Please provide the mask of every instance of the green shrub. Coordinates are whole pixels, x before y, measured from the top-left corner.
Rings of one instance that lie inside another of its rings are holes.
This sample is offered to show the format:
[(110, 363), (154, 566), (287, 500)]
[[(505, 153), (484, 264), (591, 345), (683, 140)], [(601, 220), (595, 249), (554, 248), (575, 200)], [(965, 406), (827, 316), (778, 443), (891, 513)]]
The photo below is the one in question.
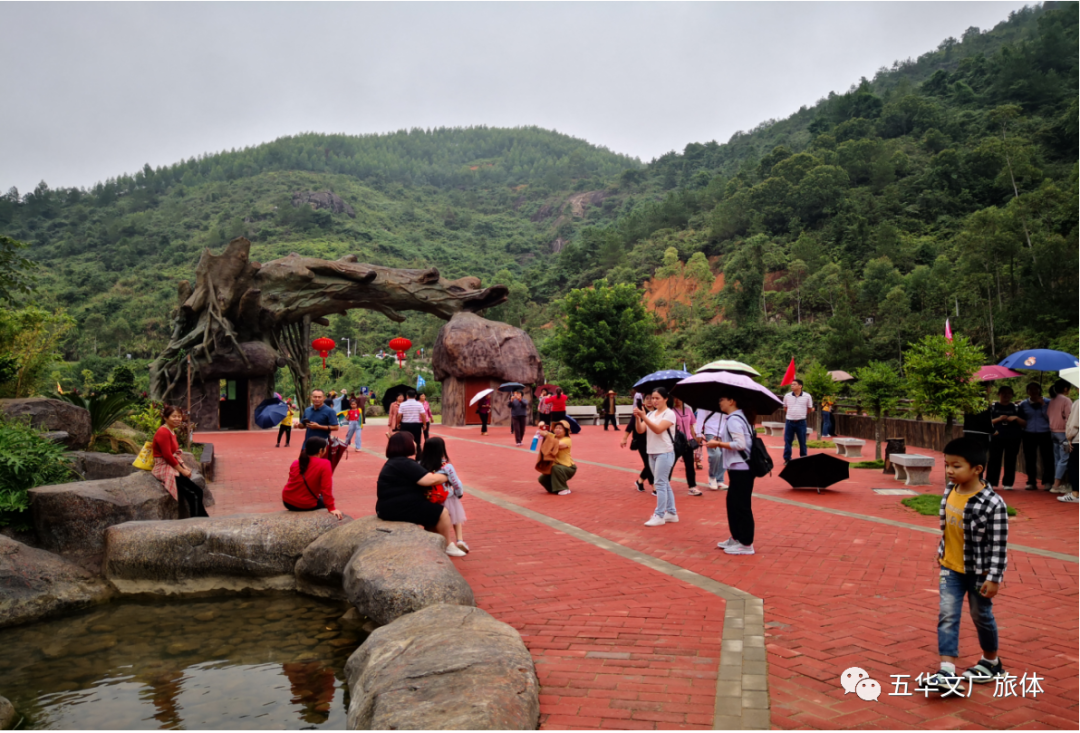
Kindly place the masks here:
[(0, 526), (14, 525), (18, 528), (24, 528), (28, 523), (25, 513), (29, 505), (28, 490), (33, 487), (67, 482), (77, 478), (63, 447), (45, 439), (25, 421), (0, 417)]
[[(902, 499), (901, 503), (923, 515), (932, 516), (938, 516), (942, 497), (933, 493), (928, 493)], [(1007, 512), (1008, 516), (1016, 516), (1017, 510), (1012, 507), (1007, 507)]]
[(861, 461), (850, 464), (850, 468), (863, 469), (884, 469), (884, 461), (872, 460), (868, 460), (866, 461)]

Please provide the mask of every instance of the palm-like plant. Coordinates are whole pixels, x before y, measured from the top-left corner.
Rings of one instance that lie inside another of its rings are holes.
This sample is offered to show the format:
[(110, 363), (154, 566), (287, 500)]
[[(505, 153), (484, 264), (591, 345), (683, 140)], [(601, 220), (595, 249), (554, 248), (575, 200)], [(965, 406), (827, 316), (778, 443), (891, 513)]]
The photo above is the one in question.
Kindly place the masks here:
[(89, 396), (85, 396), (73, 393), (59, 393), (58, 398), (85, 409), (89, 412), (91, 421), (91, 436), (90, 445), (93, 446), (99, 438), (104, 437), (109, 441), (113, 450), (118, 450), (121, 443), (127, 446), (137, 453), (139, 448), (129, 439), (107, 435), (108, 429), (121, 418), (128, 414), (134, 404), (133, 400), (124, 394), (105, 395), (97, 394)]

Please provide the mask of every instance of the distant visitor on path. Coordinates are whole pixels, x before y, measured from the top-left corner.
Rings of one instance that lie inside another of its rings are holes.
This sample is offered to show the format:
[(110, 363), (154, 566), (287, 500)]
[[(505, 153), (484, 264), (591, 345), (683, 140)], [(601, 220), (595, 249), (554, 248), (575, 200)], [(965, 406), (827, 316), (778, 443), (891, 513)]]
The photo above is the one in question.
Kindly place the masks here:
[(539, 457), (536, 468), (541, 474), (538, 480), (548, 493), (563, 496), (571, 494), (568, 482), (576, 475), (577, 468), (571, 456), (572, 441), (570, 437), (570, 423), (564, 420), (552, 425), (552, 431), (543, 433), (544, 440), (538, 449)]
[(1070, 386), (1066, 380), (1059, 379), (1051, 386), (1050, 393), (1051, 399), (1048, 406), (1048, 421), (1053, 442), (1054, 464), (1054, 481), (1051, 491), (1055, 493), (1065, 492), (1064, 483), (1067, 470), (1069, 450), (1066, 435), (1066, 426), (1073, 407), (1073, 403), (1069, 396)]
[(405, 401), (405, 394), (398, 394), (393, 402), (391, 402), (388, 415), (388, 431), (386, 435), (388, 438), (399, 429), (399, 412), (401, 404)]
[(783, 402), (786, 413), (783, 459), (785, 464), (791, 460), (793, 441), (797, 436), (799, 443), (800, 457), (805, 457), (807, 453), (806, 437), (807, 433), (807, 416), (813, 412), (813, 401), (811, 395), (803, 391), (803, 382), (797, 379), (792, 382), (792, 391), (785, 395)]
[(538, 424), (542, 423), (546, 424), (550, 422), (551, 404), (548, 398), (550, 394), (547, 389), (541, 389), (537, 398)]
[(529, 413), (529, 408), (528, 404), (524, 399), (523, 393), (519, 390), (515, 390), (512, 394), (510, 406), (511, 410), (511, 425), (515, 441), (516, 447), (522, 447), (524, 434)]
[(161, 481), (168, 492), (177, 500), (184, 503), (188, 510), (189, 517), (209, 517), (204, 504), (203, 490), (191, 480), (192, 470), (183, 463), (181, 451), (175, 433), (183, 422), (183, 414), (179, 407), (167, 405), (163, 408), (161, 416), (163, 424), (156, 431), (153, 442), (153, 456), (154, 464), (151, 473)]
[(430, 428), (433, 422), (433, 415), (431, 405), (425, 394), (419, 394), (418, 400), (423, 408), (427, 417), (423, 424), (423, 437), (426, 442), (430, 435)]
[(668, 394), (665, 388), (659, 387), (651, 392), (652, 411), (647, 413), (642, 408), (635, 408), (633, 412), (636, 433), (645, 436), (650, 469), (653, 476), (657, 501), (653, 516), (645, 522), (645, 526), (653, 527), (679, 521), (676, 509), (673, 491), (670, 485), (670, 478), (676, 457), (674, 449), (674, 428), (676, 421), (676, 413), (668, 407)]
[(748, 464), (755, 432), (753, 426), (757, 416), (752, 409), (740, 409), (735, 392), (719, 395), (719, 407), (725, 416), (719, 438), (708, 443), (708, 447), (721, 449), (729, 483), (726, 506), (731, 537), (717, 544), (719, 548), (732, 555), (752, 555), (756, 552), (753, 545), (755, 534), (755, 523), (752, 508), (752, 499), (755, 477)]
[(340, 521), (343, 517), (342, 512), (336, 509), (332, 491), (333, 469), (327, 457), (328, 449), (328, 440), (320, 437), (313, 437), (306, 440), (298, 459), (291, 464), (287, 481), (282, 491), (282, 499), (285, 509), (292, 512), (307, 512), (325, 508)]
[(377, 491), (376, 514), (383, 520), (418, 524), (433, 532), (443, 535), (447, 541), (446, 554), (455, 557), (464, 557), (467, 553), (457, 546), (453, 523), (447, 509), (440, 503), (433, 503), (428, 496), (429, 489), (448, 482), (450, 478), (444, 473), (430, 472), (413, 459), (416, 451), (414, 439), (410, 433), (402, 431), (393, 434), (389, 439), (386, 450), (386, 461), (377, 479)]
[[(695, 413), (678, 398), (673, 398), (673, 411), (676, 416), (676, 430), (681, 431), (688, 441), (687, 451), (681, 455), (676, 455), (673, 465), (672, 474), (675, 465), (681, 459), (684, 464), (686, 478), (689, 488), (688, 493), (692, 496), (702, 496), (702, 492), (697, 489), (696, 477), (695, 452), (698, 445), (698, 438), (696, 430)], [(671, 477), (669, 473), (669, 486)]]
[(296, 416), (296, 412), (292, 402), (287, 400), (286, 403), (288, 407), (287, 413), (282, 421), (279, 425), (279, 431), (277, 437), (276, 447), (280, 447), (282, 436), (285, 436), (285, 446), (290, 447), (292, 423)]
[(1023, 427), (1023, 447), (1027, 477), (1026, 490), (1032, 491), (1037, 490), (1038, 469), (1038, 458), (1042, 459), (1042, 478), (1044, 490), (1050, 490), (1054, 476), (1054, 466), (1053, 443), (1050, 427), (1048, 412), (1049, 403), (1043, 398), (1041, 385), (1032, 381), (1026, 388), (1028, 398), (1018, 405), (1019, 424)]
[(617, 407), (616, 401), (617, 397), (615, 390), (609, 390), (606, 395), (603, 402), (604, 426), (604, 432), (608, 431), (609, 423), (617, 432), (618, 428)]
[(406, 393), (407, 399), (401, 403), (398, 412), (399, 428), (412, 435), (416, 448), (416, 459), (420, 460), (421, 450), (421, 443), (424, 425), (428, 420), (428, 415), (423, 406), (416, 398), (418, 393), (413, 389), (409, 389)]
[(333, 408), (325, 403), (325, 393), (320, 389), (314, 389), (311, 393), (311, 406), (306, 409), (301, 420), (302, 426), (306, 428), (305, 441), (313, 437), (320, 437), (328, 441), (331, 433), (337, 431), (339, 427), (337, 415)]
[(700, 427), (700, 431), (704, 438), (703, 443), (706, 447), (708, 464), (708, 488), (714, 491), (728, 489), (727, 484), (723, 483), (724, 473), (723, 455), (720, 447), (708, 447), (709, 443), (718, 440), (721, 433), (725, 415), (718, 409), (712, 410), (699, 409), (696, 414), (696, 421)]
[(990, 410), (991, 423), (995, 431), (990, 437), (988, 466), (986, 473), (986, 481), (994, 490), (1012, 490), (1015, 482), (1016, 464), (1021, 443), (1022, 429), (1017, 406), (1013, 403), (1014, 393), (1012, 387), (1002, 386), (998, 391), (999, 401), (991, 405)]
[(466, 519), (466, 515), (462, 500), (464, 493), (464, 487), (447, 455), (445, 441), (440, 437), (436, 437), (425, 442), (420, 463), (428, 472), (445, 474), (448, 478), (447, 485), (449, 492), (443, 504), (450, 516), (456, 537), (456, 545), (467, 554), (471, 550), (463, 538), (463, 526)]
[[(997, 594), (1007, 566), (1008, 517), (1006, 503), (981, 478), (986, 459), (984, 444), (976, 439), (965, 437), (950, 441), (944, 448), (944, 464), (948, 481), (939, 508), (941, 538), (938, 549), (939, 595), (939, 616), (937, 626), (938, 648), (940, 659), (939, 671), (928, 676), (924, 685), (943, 694), (956, 690), (963, 697), (966, 685), (988, 683), (1005, 672), (998, 655), (999, 641), (992, 600)], [(965, 597), (982, 652), (980, 660), (960, 676), (956, 671), (959, 654), (960, 627)]]
[(360, 453), (362, 441), (362, 432), (363, 412), (357, 399), (353, 398), (350, 402), (346, 417), (348, 425), (348, 431), (345, 440), (346, 447), (350, 443), (355, 435), (355, 451)]
[(835, 405), (835, 397), (829, 396), (825, 396), (820, 403), (822, 414), (822, 426), (820, 438), (823, 439), (834, 436), (833, 427), (833, 413)]
[(550, 417), (550, 421), (552, 425), (560, 421), (566, 420), (566, 415), (567, 395), (563, 393), (562, 388), (556, 387), (554, 394), (547, 398), (551, 406)]
[(476, 411), (481, 423), (481, 436), (487, 435), (487, 431), (491, 410), (491, 395), (486, 395), (479, 400), (476, 406)]

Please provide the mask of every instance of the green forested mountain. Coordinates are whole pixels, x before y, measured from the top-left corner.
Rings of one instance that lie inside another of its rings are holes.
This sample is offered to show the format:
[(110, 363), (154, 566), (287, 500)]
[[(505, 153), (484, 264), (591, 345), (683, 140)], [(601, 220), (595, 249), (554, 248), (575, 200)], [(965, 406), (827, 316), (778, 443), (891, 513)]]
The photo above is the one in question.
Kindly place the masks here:
[[(396, 266), (436, 265), (450, 277), (472, 274), (511, 285), (511, 301), (487, 314), (526, 327), (542, 342), (555, 299), (598, 278), (638, 284), (653, 276), (671, 249), (683, 263), (700, 251), (726, 286), (702, 308), (675, 310), (663, 329), (670, 361), (696, 363), (720, 355), (752, 358), (767, 369), (795, 355), (850, 369), (874, 359), (898, 360), (901, 347), (927, 333), (938, 333), (946, 316), (994, 360), (1016, 347), (1058, 344), (1075, 353), (1077, 337), (1077, 142), (1078, 48), (1076, 4), (1050, 3), (1015, 13), (990, 32), (973, 29), (915, 60), (902, 61), (781, 121), (769, 121), (724, 143), (695, 143), (646, 164), (560, 134), (535, 128), (414, 130), (367, 136), (305, 134), (118, 177), (86, 189), (37, 189), (0, 197), (0, 233), (30, 244), (30, 256), (41, 264), (37, 302), (66, 308), (81, 325), (65, 345), (67, 359), (126, 352), (149, 357), (166, 342), (177, 280), (191, 276), (201, 251), (243, 234), (263, 261), (294, 251), (331, 258), (351, 251), (366, 260)], [(357, 337), (367, 352), (398, 332), (428, 346), (439, 323), (414, 315), (400, 327), (373, 313), (352, 313), (333, 324), (330, 335)], [(293, 205), (294, 195), (330, 190), (356, 214)]]

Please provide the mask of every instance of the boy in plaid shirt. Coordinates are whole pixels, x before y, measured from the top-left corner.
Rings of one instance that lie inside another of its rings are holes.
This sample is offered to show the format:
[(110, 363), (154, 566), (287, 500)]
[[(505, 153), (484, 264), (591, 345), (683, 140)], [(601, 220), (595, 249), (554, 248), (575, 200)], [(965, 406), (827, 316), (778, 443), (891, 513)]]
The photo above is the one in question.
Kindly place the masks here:
[[(940, 670), (927, 679), (926, 686), (943, 692), (961, 693), (964, 683), (984, 684), (1003, 674), (1003, 666), (998, 656), (998, 632), (992, 609), (992, 599), (997, 593), (1006, 568), (1008, 523), (1006, 503), (981, 479), (987, 457), (986, 447), (978, 440), (966, 437), (949, 442), (944, 449), (946, 474), (952, 485), (946, 488), (939, 510), (942, 538), (937, 552), (940, 569), (940, 606), (938, 626), (938, 644), (941, 657)], [(982, 653), (981, 661), (957, 677), (956, 665), (959, 654), (959, 629), (965, 594), (969, 599), (970, 612), (975, 625)]]

